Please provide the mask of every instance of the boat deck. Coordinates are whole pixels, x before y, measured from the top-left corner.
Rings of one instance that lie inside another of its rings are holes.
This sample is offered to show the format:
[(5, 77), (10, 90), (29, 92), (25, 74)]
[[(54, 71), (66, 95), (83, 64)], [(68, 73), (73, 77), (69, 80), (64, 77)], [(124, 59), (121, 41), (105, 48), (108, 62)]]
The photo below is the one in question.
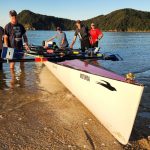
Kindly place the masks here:
[(105, 68), (95, 66), (90, 64), (86, 61), (77, 60), (76, 58), (76, 60), (72, 60), (61, 62), (58, 63), (58, 64), (66, 66), (79, 70), (87, 72), (93, 74), (105, 77), (112, 79), (119, 80), (119, 81), (123, 81), (123, 82), (125, 81), (125, 77), (122, 76), (108, 70), (104, 69)]

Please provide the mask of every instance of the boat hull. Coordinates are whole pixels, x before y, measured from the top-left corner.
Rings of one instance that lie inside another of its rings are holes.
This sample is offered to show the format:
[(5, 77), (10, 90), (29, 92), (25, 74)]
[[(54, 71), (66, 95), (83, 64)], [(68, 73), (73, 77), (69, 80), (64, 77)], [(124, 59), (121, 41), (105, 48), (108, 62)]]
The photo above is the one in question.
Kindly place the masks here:
[[(118, 141), (123, 144), (127, 144), (130, 136), (135, 119), (144, 87), (142, 86), (127, 83), (123, 81), (124, 78), (120, 76), (119, 80), (108, 78), (110, 77), (104, 77), (104, 75), (96, 74), (92, 74), (86, 70), (80, 70), (76, 65), (72, 67), (66, 65), (69, 64), (69, 60), (67, 63), (53, 63), (48, 61), (44, 63), (48, 68), (66, 87), (85, 105), (94, 115), (104, 126)], [(81, 63), (81, 67), (83, 62), (76, 60), (77, 62)]]

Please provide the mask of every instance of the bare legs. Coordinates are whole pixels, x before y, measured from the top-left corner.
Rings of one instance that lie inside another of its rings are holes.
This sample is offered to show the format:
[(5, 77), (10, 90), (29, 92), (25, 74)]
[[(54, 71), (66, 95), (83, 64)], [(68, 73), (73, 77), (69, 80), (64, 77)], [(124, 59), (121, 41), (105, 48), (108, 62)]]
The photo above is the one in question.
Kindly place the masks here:
[(15, 62), (14, 64), (14, 62), (10, 62), (10, 70), (14, 69)]
[[(10, 69), (14, 69), (15, 63), (14, 62), (10, 62)], [(24, 62), (20, 62), (20, 69), (24, 69)]]

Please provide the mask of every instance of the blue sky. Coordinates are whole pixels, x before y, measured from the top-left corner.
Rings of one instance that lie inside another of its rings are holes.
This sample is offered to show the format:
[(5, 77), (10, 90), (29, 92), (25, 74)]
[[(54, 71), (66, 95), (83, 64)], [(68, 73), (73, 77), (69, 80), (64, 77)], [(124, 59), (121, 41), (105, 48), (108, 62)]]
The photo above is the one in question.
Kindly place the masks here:
[(4, 26), (5, 24), (9, 22), (9, 16), (8, 14), (9, 10), (15, 9), (18, 12), (23, 11), (21, 10), (27, 9), (37, 13), (53, 16), (65, 18), (76, 20), (78, 19), (83, 20), (91, 18), (99, 15), (106, 14), (107, 14), (115, 10), (125, 8), (131, 8), (139, 10), (148, 11), (150, 11), (150, 0), (100, 0), (73, 0), (75, 1), (69, 0), (21, 0), (0, 0), (0, 26)]

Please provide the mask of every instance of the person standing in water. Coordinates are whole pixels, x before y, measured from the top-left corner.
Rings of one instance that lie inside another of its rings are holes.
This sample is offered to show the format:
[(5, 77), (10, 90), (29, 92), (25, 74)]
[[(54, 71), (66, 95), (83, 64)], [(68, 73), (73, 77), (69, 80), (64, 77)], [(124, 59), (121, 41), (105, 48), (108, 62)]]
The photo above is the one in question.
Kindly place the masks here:
[(84, 25), (82, 24), (80, 20), (77, 20), (76, 23), (77, 28), (76, 29), (72, 43), (70, 47), (71, 48), (73, 48), (74, 43), (75, 44), (77, 37), (78, 36), (80, 40), (81, 48), (82, 52), (85, 52), (86, 49), (90, 48), (89, 35), (88, 28)]
[[(11, 10), (9, 13), (10, 18), (10, 22), (5, 26), (4, 33), (4, 44), (8, 47), (17, 49), (18, 51), (23, 49), (23, 42), (22, 38), (24, 39), (24, 43), (26, 50), (29, 50), (28, 44), (28, 40), (26, 35), (26, 31), (23, 25), (19, 23), (18, 24), (17, 16), (17, 12), (15, 10)], [(13, 69), (15, 64), (16, 63), (12, 62), (10, 64), (10, 69)], [(21, 63), (20, 63), (21, 65), (23, 64)]]
[(48, 42), (54, 40), (55, 38), (58, 39), (58, 47), (61, 49), (67, 48), (69, 46), (67, 38), (65, 32), (64, 33), (60, 27), (57, 27), (56, 30), (57, 30), (57, 34), (49, 39), (50, 40), (46, 40), (46, 42)]
[(98, 47), (98, 42), (103, 36), (103, 34), (101, 30), (97, 28), (96, 28), (94, 23), (91, 23), (91, 28), (89, 32), (90, 34), (90, 40), (91, 48)]

